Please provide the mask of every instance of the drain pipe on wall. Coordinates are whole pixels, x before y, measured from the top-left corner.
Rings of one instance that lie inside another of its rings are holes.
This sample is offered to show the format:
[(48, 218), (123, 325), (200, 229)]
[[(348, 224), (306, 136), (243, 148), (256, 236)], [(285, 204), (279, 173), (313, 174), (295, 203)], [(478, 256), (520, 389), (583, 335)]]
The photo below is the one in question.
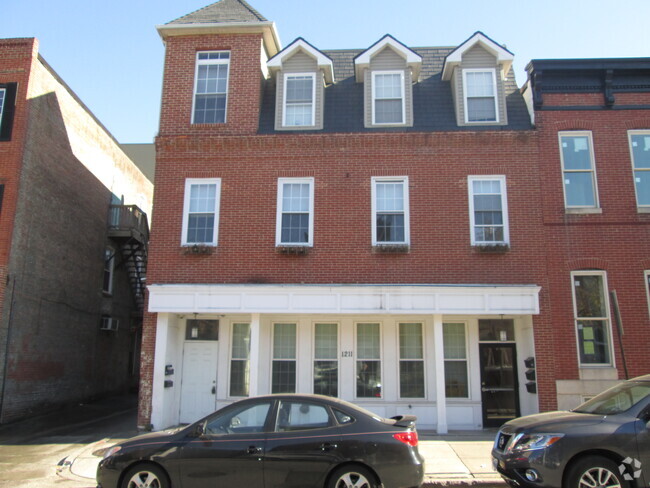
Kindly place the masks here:
[(629, 377), (627, 365), (622, 339), (624, 334), (622, 321), (620, 313), (616, 290), (612, 290), (610, 293), (611, 300), (614, 312), (614, 316), (619, 340), (619, 344), (624, 370), (626, 381)]

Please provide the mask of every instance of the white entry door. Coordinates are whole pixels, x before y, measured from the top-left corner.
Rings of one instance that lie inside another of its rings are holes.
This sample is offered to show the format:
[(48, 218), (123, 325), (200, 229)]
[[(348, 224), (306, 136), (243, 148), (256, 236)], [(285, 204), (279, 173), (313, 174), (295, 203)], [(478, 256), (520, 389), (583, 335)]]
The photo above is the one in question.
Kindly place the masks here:
[(183, 364), (181, 390), (180, 423), (191, 423), (213, 412), (216, 407), (216, 390), (218, 341), (185, 341), (183, 351)]

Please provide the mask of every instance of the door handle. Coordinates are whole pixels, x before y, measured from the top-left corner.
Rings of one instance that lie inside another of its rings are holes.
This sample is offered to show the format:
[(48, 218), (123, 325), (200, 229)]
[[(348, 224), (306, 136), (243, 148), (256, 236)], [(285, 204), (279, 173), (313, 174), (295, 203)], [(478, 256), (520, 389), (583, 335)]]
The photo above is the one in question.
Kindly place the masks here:
[(253, 446), (249, 446), (247, 450), (247, 453), (253, 455), (262, 453), (262, 448), (260, 447)]
[(331, 451), (337, 448), (337, 444), (326, 443), (322, 443), (320, 447), (321, 451), (326, 451), (324, 452)]
[(214, 386), (212, 386), (211, 392), (214, 396), (216, 393), (216, 387)]

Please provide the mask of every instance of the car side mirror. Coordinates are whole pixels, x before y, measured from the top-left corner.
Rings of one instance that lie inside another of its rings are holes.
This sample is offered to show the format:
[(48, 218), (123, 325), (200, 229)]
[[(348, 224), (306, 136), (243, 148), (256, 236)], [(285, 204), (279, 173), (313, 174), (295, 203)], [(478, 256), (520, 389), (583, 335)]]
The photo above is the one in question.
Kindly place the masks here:
[(201, 422), (194, 427), (190, 433), (191, 437), (195, 437), (198, 438), (204, 435), (205, 431), (205, 427), (204, 422)]

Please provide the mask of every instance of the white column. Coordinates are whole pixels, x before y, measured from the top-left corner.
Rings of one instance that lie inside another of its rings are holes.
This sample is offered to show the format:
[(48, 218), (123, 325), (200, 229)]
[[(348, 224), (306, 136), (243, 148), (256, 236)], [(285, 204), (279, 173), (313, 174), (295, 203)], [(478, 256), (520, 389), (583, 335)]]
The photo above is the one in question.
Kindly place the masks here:
[(259, 374), (260, 360), (259, 356), (260, 352), (260, 313), (251, 314), (250, 331), (250, 346), (249, 369), (249, 396), (255, 396), (259, 394)]
[(444, 364), (443, 329), (442, 315), (434, 315), (434, 342), (435, 364), (436, 390), (437, 420), (437, 433), (445, 435), (448, 431), (447, 423), (446, 402)]
[(169, 314), (163, 313), (159, 313), (157, 316), (153, 374), (152, 397), (151, 423), (154, 429), (160, 429), (168, 426), (163, 425), (164, 419), (164, 405), (165, 407), (164, 396), (165, 367), (167, 352)]

